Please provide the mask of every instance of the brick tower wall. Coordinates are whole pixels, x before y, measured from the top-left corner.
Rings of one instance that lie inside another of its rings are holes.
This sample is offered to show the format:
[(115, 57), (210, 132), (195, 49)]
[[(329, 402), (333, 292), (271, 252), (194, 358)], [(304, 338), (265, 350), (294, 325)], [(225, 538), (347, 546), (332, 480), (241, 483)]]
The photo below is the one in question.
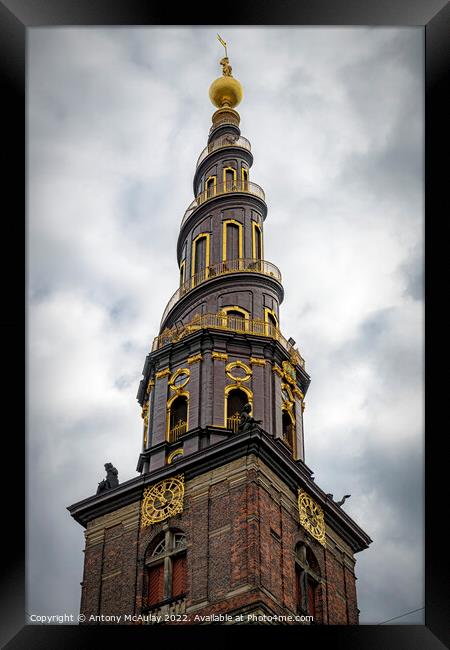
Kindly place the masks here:
[(91, 615), (140, 615), (145, 604), (144, 557), (149, 544), (168, 527), (183, 531), (187, 537), (187, 593), (183, 607), (189, 622), (196, 623), (194, 616), (258, 611), (279, 615), (296, 614), (295, 577), (295, 547), (298, 542), (307, 542), (320, 566), (321, 582), (316, 610), (317, 622), (331, 624), (358, 624), (354, 568), (355, 561), (350, 547), (327, 525), (326, 549), (309, 536), (298, 522), (297, 496), (256, 456), (251, 455), (231, 462), (185, 482), (184, 512), (159, 524), (140, 529), (139, 517), (140, 505), (139, 501), (91, 521), (86, 531), (85, 576), (82, 587), (81, 613), (87, 617), (87, 624)]

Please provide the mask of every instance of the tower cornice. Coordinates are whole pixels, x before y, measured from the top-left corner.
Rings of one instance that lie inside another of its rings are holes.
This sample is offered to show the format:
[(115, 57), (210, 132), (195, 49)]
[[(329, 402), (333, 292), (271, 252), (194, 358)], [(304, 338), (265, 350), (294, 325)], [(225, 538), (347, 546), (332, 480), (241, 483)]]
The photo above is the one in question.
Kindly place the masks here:
[[(92, 520), (141, 499), (143, 490), (149, 485), (177, 473), (183, 473), (186, 482), (208, 471), (244, 456), (254, 456), (261, 459), (295, 494), (302, 487), (323, 508), (328, 526), (332, 527), (356, 553), (368, 547), (372, 540), (356, 523), (348, 514), (327, 497), (314, 481), (312, 472), (303, 461), (294, 461), (289, 454), (284, 451), (282, 443), (258, 428), (246, 433), (232, 434), (224, 440), (180, 459), (175, 465), (166, 465), (155, 471), (147, 473), (125, 482), (103, 494), (93, 496), (75, 503), (67, 508), (74, 519), (84, 527)], [(206, 429), (198, 429), (195, 433), (201, 436), (207, 433)], [(145, 454), (141, 454), (138, 466), (143, 462)]]
[[(221, 349), (225, 350), (228, 343), (232, 342), (234, 347), (241, 350), (245, 357), (246, 351), (253, 355), (257, 349), (264, 351), (263, 359), (273, 365), (281, 366), (283, 362), (290, 358), (289, 352), (278, 340), (247, 333), (237, 333), (225, 330), (205, 328), (191, 333), (175, 342), (150, 352), (147, 356), (143, 372), (143, 378), (140, 383), (137, 398), (141, 406), (144, 404), (146, 386), (151, 379), (155, 368), (162, 368), (176, 366), (191, 353), (191, 350), (199, 350), (203, 354), (214, 351), (215, 346), (219, 345)], [(302, 393), (306, 395), (311, 380), (309, 375), (301, 365), (296, 365), (295, 367)]]

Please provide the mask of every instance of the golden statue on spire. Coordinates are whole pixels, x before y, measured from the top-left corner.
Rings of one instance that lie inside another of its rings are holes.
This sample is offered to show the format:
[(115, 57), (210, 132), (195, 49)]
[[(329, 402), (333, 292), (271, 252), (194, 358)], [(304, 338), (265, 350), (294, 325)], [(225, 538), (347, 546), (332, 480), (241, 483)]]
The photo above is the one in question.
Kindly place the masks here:
[(219, 34), (217, 34), (218, 39), (224, 47), (225, 51), (225, 57), (223, 57), (220, 61), (220, 65), (222, 66), (223, 70), (223, 76), (232, 76), (232, 68), (230, 64), (229, 66), (229, 60), (227, 54), (227, 45), (225, 41), (221, 38)]
[(217, 108), (233, 108), (239, 104), (243, 96), (243, 90), (239, 81), (232, 76), (232, 68), (229, 62), (227, 51), (227, 43), (217, 34), (218, 39), (225, 49), (225, 56), (219, 62), (222, 67), (223, 75), (214, 81), (211, 85), (209, 91), (209, 95), (212, 102)]
[(220, 64), (223, 68), (223, 76), (232, 76), (232, 68), (230, 64), (229, 66), (229, 58), (225, 57), (221, 59)]

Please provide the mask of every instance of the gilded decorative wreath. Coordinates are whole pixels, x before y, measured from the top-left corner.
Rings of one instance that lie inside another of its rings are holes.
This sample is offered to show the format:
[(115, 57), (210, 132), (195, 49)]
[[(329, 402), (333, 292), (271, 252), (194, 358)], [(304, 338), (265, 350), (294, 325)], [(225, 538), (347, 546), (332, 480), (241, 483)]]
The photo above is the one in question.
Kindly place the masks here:
[(152, 524), (160, 522), (183, 511), (184, 487), (184, 475), (179, 475), (163, 480), (156, 484), (145, 489), (143, 495), (143, 499), (141, 509), (141, 526), (145, 527)]
[(325, 529), (324, 514), (322, 508), (303, 490), (299, 488), (298, 495), (298, 503), (300, 523), (318, 542), (325, 546)]

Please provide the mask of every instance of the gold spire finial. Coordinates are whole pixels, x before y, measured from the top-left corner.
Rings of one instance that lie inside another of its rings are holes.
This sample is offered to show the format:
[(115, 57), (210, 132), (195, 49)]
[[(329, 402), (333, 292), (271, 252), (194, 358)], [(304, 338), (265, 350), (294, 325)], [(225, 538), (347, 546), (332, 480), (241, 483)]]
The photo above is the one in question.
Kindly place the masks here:
[(229, 61), (227, 53), (227, 45), (225, 41), (221, 38), (219, 34), (217, 34), (217, 37), (220, 42), (224, 47), (225, 51), (225, 57), (223, 57), (220, 61), (220, 65), (222, 66), (223, 70), (223, 76), (232, 76), (232, 68), (230, 64), (229, 65)]
[(225, 51), (225, 57), (228, 57), (227, 52), (227, 45), (225, 41), (223, 40), (219, 34), (217, 34), (217, 37), (220, 42), (224, 47)]
[(213, 104), (219, 108), (226, 108), (224, 107), (234, 108), (241, 101), (243, 94), (242, 86), (238, 80), (233, 78), (231, 64), (230, 66), (227, 51), (227, 44), (218, 33), (217, 38), (224, 48), (225, 52), (225, 56), (219, 62), (223, 70), (223, 75), (212, 83), (209, 90), (209, 95)]

